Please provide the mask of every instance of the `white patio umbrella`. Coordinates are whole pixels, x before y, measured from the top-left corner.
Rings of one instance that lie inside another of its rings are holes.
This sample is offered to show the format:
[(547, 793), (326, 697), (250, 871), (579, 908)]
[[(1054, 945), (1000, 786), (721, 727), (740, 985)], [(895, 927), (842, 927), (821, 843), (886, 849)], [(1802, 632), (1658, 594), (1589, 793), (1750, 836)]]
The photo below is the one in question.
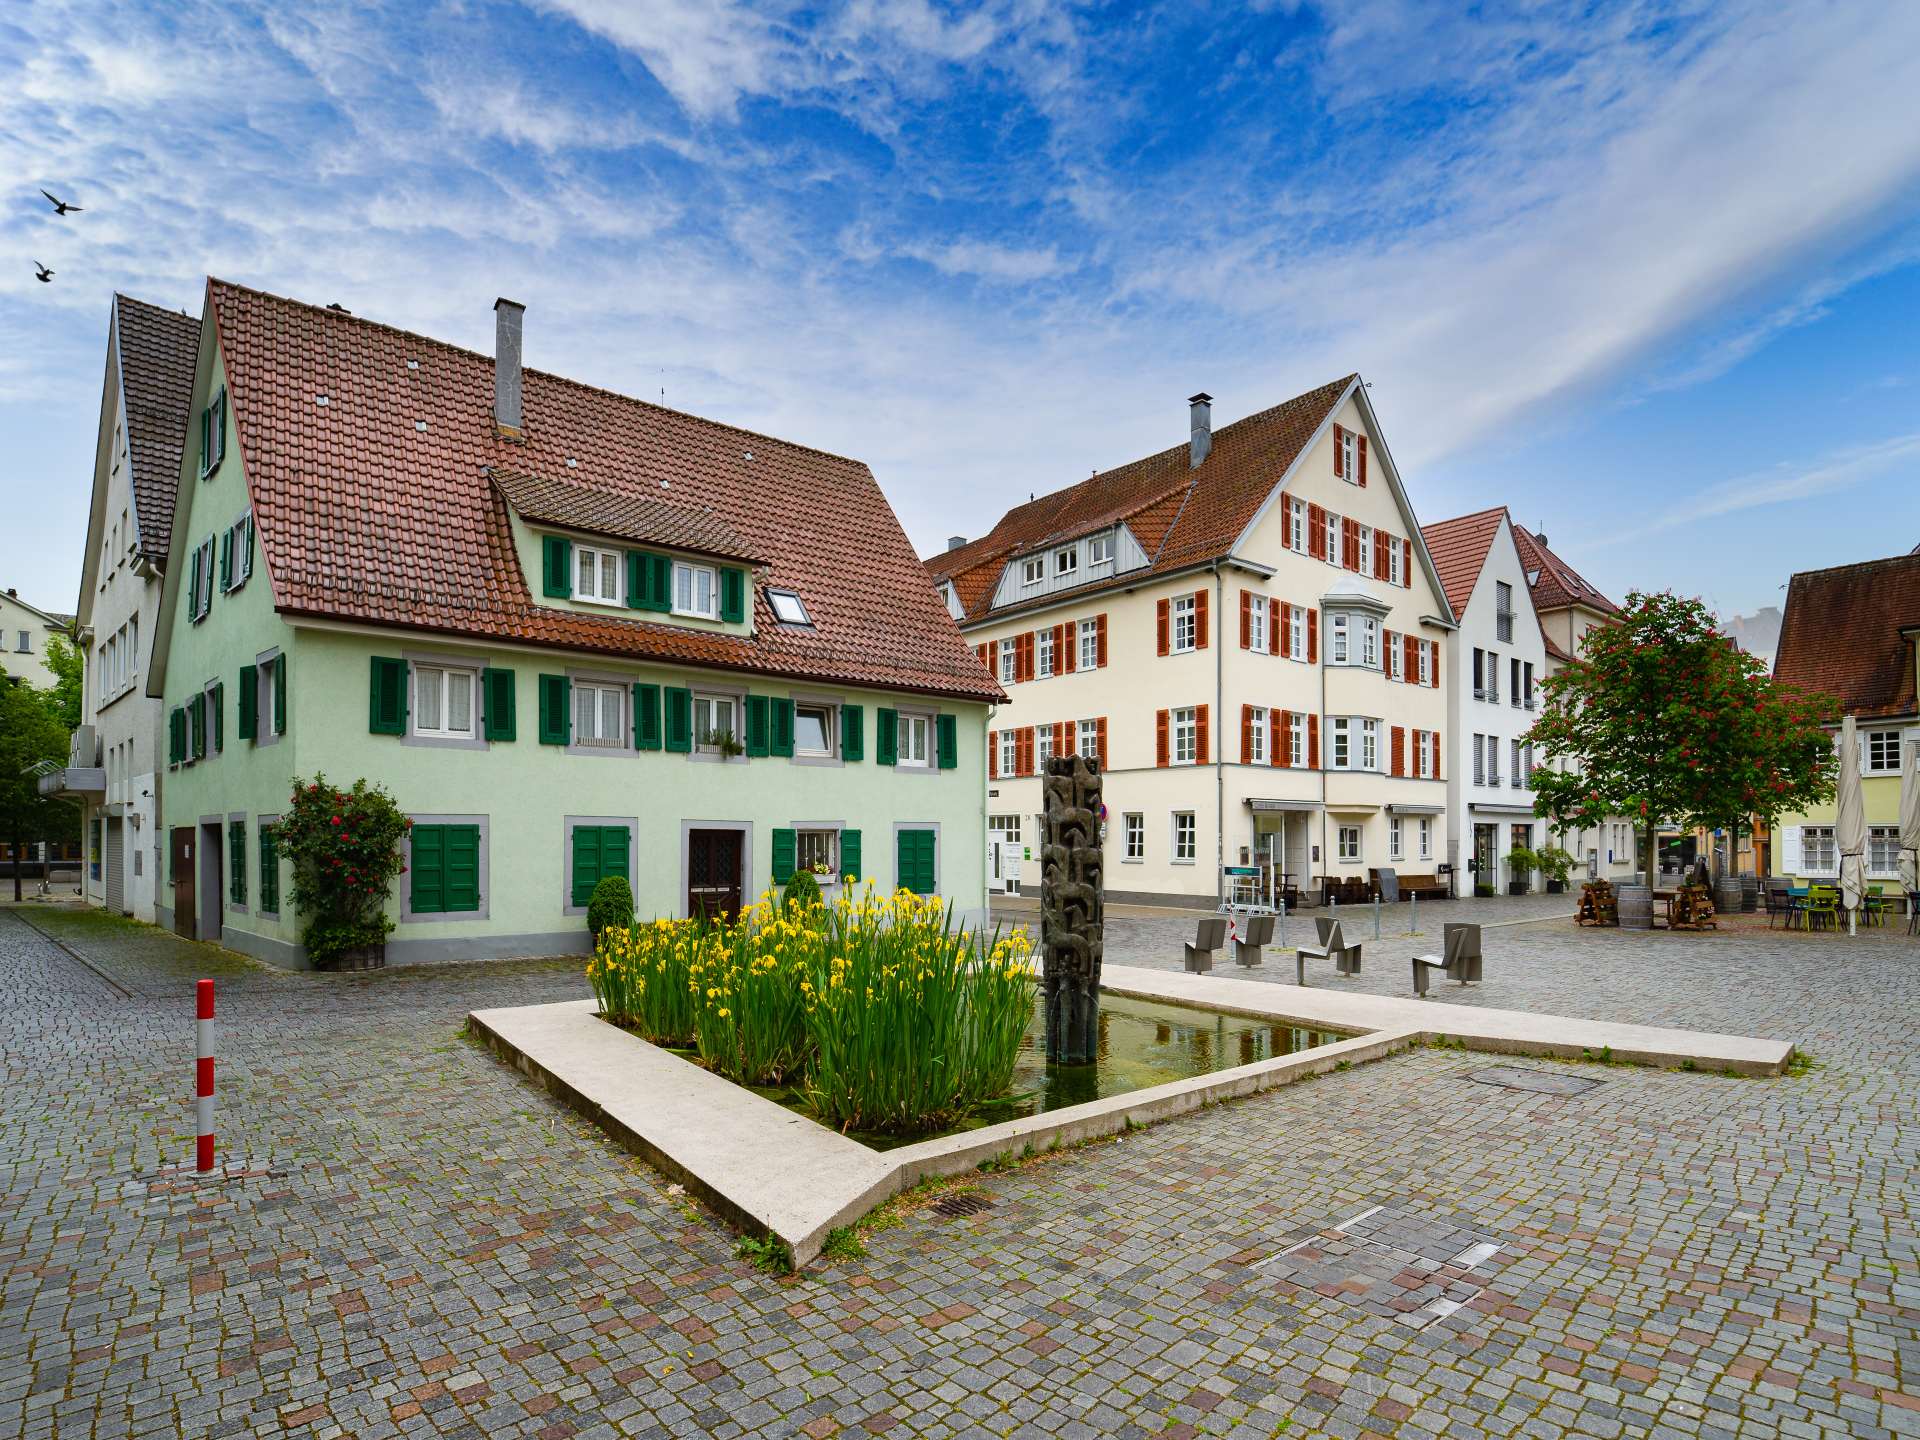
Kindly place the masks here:
[(1900, 844), (1906, 854), (1910, 889), (1920, 891), (1920, 742), (1909, 742), (1903, 745)]
[(1848, 912), (1850, 934), (1857, 934), (1857, 917), (1864, 893), (1864, 853), (1867, 840), (1857, 735), (1854, 716), (1848, 715), (1843, 718), (1841, 730), (1835, 840), (1839, 852), (1842, 901)]

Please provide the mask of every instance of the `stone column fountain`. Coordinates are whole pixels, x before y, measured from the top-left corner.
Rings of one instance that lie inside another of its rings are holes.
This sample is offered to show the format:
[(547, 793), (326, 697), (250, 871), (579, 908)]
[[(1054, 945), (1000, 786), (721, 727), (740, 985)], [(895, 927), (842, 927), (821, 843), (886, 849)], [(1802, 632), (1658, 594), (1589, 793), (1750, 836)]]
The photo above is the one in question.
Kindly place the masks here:
[(1077, 755), (1049, 758), (1043, 780), (1045, 831), (1042, 855), (1042, 935), (1047, 1061), (1059, 1065), (1091, 1065), (1097, 1060), (1099, 994), (1103, 949), (1103, 853), (1100, 830), (1102, 782), (1097, 762)]

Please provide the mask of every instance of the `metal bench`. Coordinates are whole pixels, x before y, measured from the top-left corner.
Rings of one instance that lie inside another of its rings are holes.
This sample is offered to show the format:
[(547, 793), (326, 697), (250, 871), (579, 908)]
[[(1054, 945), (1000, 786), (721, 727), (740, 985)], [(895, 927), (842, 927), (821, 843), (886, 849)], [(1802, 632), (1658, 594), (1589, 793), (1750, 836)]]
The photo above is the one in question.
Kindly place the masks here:
[(1307, 959), (1333, 959), (1337, 973), (1343, 975), (1357, 975), (1361, 972), (1362, 945), (1358, 943), (1349, 945), (1345, 942), (1340, 920), (1322, 917), (1315, 919), (1320, 942), (1316, 945), (1304, 945), (1296, 948), (1297, 984), (1305, 986), (1305, 967)]
[(1479, 924), (1467, 922), (1447, 922), (1443, 932), (1443, 955), (1412, 956), (1412, 975), (1416, 995), (1424, 998), (1428, 993), (1430, 970), (1440, 970), (1445, 977), (1463, 985), (1480, 982), (1482, 975), (1481, 937)]
[(1237, 965), (1249, 969), (1261, 966), (1263, 962), (1262, 951), (1265, 945), (1272, 943), (1275, 921), (1275, 917), (1271, 915), (1257, 915), (1247, 918), (1245, 935), (1234, 939), (1234, 958)]
[(1226, 917), (1207, 917), (1198, 922), (1195, 942), (1184, 944), (1184, 962), (1186, 971), (1198, 973), (1212, 970), (1213, 956), (1225, 943), (1227, 928)]

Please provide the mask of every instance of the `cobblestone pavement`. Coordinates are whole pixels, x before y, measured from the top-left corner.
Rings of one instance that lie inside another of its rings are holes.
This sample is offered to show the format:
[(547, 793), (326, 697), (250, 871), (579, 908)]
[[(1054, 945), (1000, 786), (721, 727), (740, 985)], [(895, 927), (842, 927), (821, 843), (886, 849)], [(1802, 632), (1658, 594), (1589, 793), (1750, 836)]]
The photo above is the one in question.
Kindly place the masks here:
[[(639, 1163), (458, 1036), (469, 1008), (582, 995), (577, 962), (427, 967), (351, 977), (282, 976), (127, 922), (41, 912), (32, 917), (106, 972), (104, 978), (0, 910), (7, 1123), (0, 1144), (0, 1436), (988, 1435), (1787, 1436), (1920, 1434), (1920, 1114), (1920, 943), (1899, 937), (1589, 933), (1561, 921), (1487, 931), (1486, 1003), (1796, 1037), (1818, 1058), (1812, 1072), (1768, 1081), (1419, 1051), (1199, 1114), (979, 1179), (986, 1210), (950, 1219), (925, 1208), (868, 1237), (868, 1255), (778, 1281), (733, 1258), (732, 1238)], [(220, 984), (220, 1139), (239, 1176), (209, 1187), (153, 1177), (191, 1157), (191, 979), (210, 972)], [(1498, 1063), (1602, 1082), (1575, 1095), (1541, 1094), (1469, 1081)], [(1368, 941), (1360, 987), (1407, 994), (1404, 959)], [(1115, 922), (1114, 958), (1166, 960), (1148, 920)]]

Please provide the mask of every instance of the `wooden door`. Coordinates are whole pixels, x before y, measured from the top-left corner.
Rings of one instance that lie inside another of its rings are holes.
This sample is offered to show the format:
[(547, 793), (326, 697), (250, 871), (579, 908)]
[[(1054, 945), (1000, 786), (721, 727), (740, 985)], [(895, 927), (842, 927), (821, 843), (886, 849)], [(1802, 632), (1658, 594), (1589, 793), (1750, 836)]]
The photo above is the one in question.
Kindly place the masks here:
[(189, 938), (196, 938), (195, 918), (194, 845), (194, 827), (176, 827), (171, 832), (170, 850), (175, 932)]
[(687, 914), (691, 917), (719, 918), (737, 914), (741, 906), (743, 885), (743, 836), (738, 830), (692, 829), (689, 833)]

